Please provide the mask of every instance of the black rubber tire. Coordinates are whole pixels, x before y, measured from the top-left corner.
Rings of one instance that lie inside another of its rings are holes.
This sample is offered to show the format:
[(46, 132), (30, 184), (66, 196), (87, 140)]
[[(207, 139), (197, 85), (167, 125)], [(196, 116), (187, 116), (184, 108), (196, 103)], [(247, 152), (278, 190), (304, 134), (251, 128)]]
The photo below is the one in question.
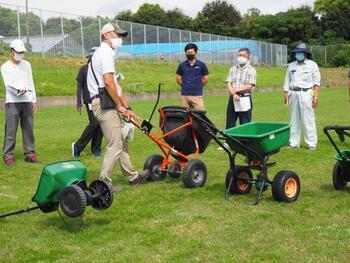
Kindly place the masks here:
[[(274, 178), (272, 185), (272, 193), (273, 197), (276, 201), (285, 202), (292, 203), (290, 202), (295, 202), (298, 198), (300, 191), (300, 180), (298, 176), (295, 172), (287, 170), (282, 170), (278, 172)], [(292, 187), (288, 187), (287, 184), (290, 183), (294, 186)], [(291, 193), (286, 192), (289, 188), (291, 189)]]
[(164, 157), (160, 155), (156, 154), (149, 156), (146, 160), (144, 164), (144, 170), (146, 169), (150, 170), (150, 176), (146, 179), (149, 181), (159, 181), (164, 179), (167, 173), (166, 171), (161, 171), (159, 170), (161, 166), (164, 159)]
[(204, 187), (207, 177), (207, 169), (205, 165), (202, 161), (198, 159), (193, 159), (195, 160), (190, 160), (186, 165), (183, 170), (183, 182), (186, 188)]
[[(235, 178), (234, 177), (229, 190), (230, 194), (247, 194), (251, 191), (252, 187), (252, 183), (245, 182), (242, 180)], [(253, 176), (250, 168), (246, 166), (235, 165), (235, 169), (236, 175), (239, 177), (245, 177), (253, 180)], [(225, 181), (226, 189), (228, 189), (231, 178), (233, 176), (233, 172), (229, 169), (226, 174), (226, 179)]]
[(345, 181), (344, 177), (340, 162), (338, 161), (334, 164), (332, 177), (333, 183), (335, 190), (341, 190), (345, 188), (347, 184), (346, 179)]
[(91, 205), (94, 209), (99, 210), (104, 210), (108, 208), (112, 205), (114, 198), (114, 194), (113, 190), (112, 185), (111, 183), (99, 180), (97, 180), (92, 182), (89, 186), (88, 190), (90, 193), (91, 199)]
[(61, 193), (59, 202), (62, 210), (67, 216), (72, 217), (77, 217), (83, 214), (87, 205), (87, 200), (84, 191), (77, 185), (71, 185), (64, 188)]

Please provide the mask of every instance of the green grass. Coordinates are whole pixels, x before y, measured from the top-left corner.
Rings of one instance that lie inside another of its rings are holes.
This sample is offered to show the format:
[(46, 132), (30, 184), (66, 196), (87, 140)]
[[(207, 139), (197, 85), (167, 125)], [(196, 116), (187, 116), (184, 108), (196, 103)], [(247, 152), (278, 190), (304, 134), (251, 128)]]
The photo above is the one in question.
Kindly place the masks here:
[[(130, 187), (117, 166), (113, 176), (114, 182), (122, 186), (123, 191), (117, 195), (111, 208), (101, 212), (88, 207), (84, 215), (85, 226), (81, 226), (79, 220), (66, 218), (70, 227), (65, 227), (57, 213), (44, 214), (37, 211), (0, 220), (0, 257), (2, 262), (49, 262), (53, 261), (68, 262), (89, 262), (93, 261), (122, 262), (329, 262), (349, 262), (350, 218), (350, 187), (343, 191), (335, 191), (332, 186), (331, 177), (335, 151), (322, 133), (322, 127), (331, 124), (349, 124), (347, 89), (322, 89), (317, 114), (319, 142), (317, 150), (310, 152), (305, 145), (299, 150), (289, 150), (284, 148), (270, 159), (278, 163), (268, 171), (272, 178), (279, 170), (286, 169), (294, 170), (301, 178), (301, 193), (297, 202), (291, 204), (279, 203), (273, 200), (270, 189), (266, 191), (259, 206), (252, 205), (257, 192), (254, 188), (251, 194), (243, 196), (232, 196), (226, 201), (224, 197), (224, 180), (229, 164), (225, 153), (217, 151), (217, 146), (213, 141), (201, 157), (208, 168), (208, 179), (204, 188), (190, 190), (183, 187), (182, 180), (167, 177), (164, 181), (144, 184), (136, 187)], [(79, 116), (72, 107), (41, 109), (35, 114), (35, 135), (39, 164), (27, 164), (22, 160), (21, 137), (19, 133), (15, 155), (16, 165), (10, 168), (0, 164), (0, 211), (5, 212), (34, 205), (30, 200), (35, 191), (43, 165), (60, 160), (71, 159), (70, 146), (72, 141), (76, 140), (87, 122), (86, 115)], [(254, 93), (254, 108), (253, 119), (263, 121), (289, 121), (288, 109), (282, 103), (282, 93)], [(136, 131), (136, 136), (130, 147), (133, 164), (140, 171), (147, 156), (160, 151), (146, 136)], [(226, 97), (205, 97), (208, 116), (218, 127), (224, 127)], [(87, 148), (80, 160), (88, 167), (88, 182), (98, 178), (101, 160), (93, 158)], [(131, 105), (140, 116), (146, 117), (152, 108), (152, 102), (138, 102)], [(176, 104), (178, 102), (162, 100), (162, 105)], [(1, 111), (0, 118), (2, 132), (4, 115)], [(152, 123), (157, 124), (156, 117)], [(348, 139), (346, 147), (350, 148)]]

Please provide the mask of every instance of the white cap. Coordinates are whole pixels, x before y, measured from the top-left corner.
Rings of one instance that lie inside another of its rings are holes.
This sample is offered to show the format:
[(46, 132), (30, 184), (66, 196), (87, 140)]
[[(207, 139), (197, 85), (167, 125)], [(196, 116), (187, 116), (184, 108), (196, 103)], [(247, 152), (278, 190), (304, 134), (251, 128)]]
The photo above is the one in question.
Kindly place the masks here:
[(21, 53), (22, 52), (27, 52), (27, 49), (26, 49), (24, 44), (22, 40), (18, 39), (13, 40), (10, 44), (10, 48), (12, 48), (17, 52)]
[(104, 25), (101, 30), (101, 35), (102, 35), (109, 32), (114, 32), (122, 36), (122, 37), (126, 37), (128, 34), (129, 33), (125, 30), (120, 28), (118, 24), (117, 24), (108, 23)]

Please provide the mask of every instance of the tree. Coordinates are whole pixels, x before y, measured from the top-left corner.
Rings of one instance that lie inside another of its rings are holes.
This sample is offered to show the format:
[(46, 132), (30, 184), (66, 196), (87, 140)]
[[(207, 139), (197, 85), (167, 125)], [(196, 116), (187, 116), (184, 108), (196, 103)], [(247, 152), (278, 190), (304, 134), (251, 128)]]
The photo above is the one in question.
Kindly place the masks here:
[(135, 22), (146, 24), (154, 25), (158, 25), (160, 26), (165, 24), (166, 22), (167, 17), (166, 16), (166, 12), (161, 8), (159, 4), (149, 4), (147, 3), (142, 5), (134, 15), (132, 15), (132, 20)]
[(191, 28), (191, 23), (192, 19), (188, 16), (184, 15), (181, 9), (177, 8), (173, 9), (166, 12), (166, 17), (167, 17), (164, 25), (163, 26), (180, 29), (186, 30), (190, 30)]
[(236, 31), (236, 27), (241, 19), (241, 15), (239, 11), (231, 4), (224, 0), (216, 0), (210, 3), (206, 3), (202, 10), (198, 13), (192, 24), (192, 28), (194, 31), (198, 31), (215, 34), (233, 36)]

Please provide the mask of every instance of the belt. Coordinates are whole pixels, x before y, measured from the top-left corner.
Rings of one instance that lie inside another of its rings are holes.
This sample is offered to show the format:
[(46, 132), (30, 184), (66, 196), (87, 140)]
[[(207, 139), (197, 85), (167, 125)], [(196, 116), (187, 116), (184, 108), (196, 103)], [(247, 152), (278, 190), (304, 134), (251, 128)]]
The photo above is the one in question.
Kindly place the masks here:
[(100, 94), (98, 94), (96, 95), (91, 97), (91, 100), (93, 100), (97, 98), (100, 98)]
[(238, 93), (236, 94), (240, 97), (250, 97), (251, 94), (249, 93)]
[(291, 88), (292, 91), (301, 91), (305, 92), (313, 88)]

